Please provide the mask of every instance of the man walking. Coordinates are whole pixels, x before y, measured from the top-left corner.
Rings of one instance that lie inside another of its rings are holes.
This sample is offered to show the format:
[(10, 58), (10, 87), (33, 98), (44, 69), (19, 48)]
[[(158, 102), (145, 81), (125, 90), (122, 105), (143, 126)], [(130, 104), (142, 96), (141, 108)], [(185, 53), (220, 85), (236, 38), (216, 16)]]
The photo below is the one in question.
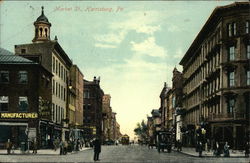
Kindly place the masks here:
[(97, 138), (93, 141), (94, 151), (94, 161), (99, 161), (99, 155), (101, 152), (101, 143), (99, 139)]

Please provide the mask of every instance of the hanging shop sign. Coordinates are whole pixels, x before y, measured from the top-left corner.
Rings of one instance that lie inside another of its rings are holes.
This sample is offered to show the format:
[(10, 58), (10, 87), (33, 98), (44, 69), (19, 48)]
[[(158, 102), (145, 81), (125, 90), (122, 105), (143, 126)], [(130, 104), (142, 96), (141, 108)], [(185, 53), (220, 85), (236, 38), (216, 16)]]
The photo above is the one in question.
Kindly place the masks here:
[(38, 118), (38, 114), (36, 113), (0, 113), (0, 118), (12, 118), (21, 119), (25, 119), (32, 118), (30, 119)]

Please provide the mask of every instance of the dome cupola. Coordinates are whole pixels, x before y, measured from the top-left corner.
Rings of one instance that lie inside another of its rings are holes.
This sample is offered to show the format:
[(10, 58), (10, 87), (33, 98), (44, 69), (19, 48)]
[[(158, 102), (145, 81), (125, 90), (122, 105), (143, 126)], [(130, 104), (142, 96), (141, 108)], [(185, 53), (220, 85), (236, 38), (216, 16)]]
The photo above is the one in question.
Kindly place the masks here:
[(42, 9), (41, 14), (34, 23), (35, 29), (35, 36), (33, 40), (31, 41), (36, 42), (41, 42), (50, 41), (50, 30), (51, 24), (48, 20), (48, 19), (44, 14), (44, 8), (42, 5)]

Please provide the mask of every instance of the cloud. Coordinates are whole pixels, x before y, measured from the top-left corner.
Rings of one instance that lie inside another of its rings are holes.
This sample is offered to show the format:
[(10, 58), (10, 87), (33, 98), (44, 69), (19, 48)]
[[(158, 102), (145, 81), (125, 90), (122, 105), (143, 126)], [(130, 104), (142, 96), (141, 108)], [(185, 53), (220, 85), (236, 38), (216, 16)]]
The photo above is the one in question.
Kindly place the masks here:
[(126, 34), (126, 32), (124, 31), (120, 31), (122, 32), (115, 33), (111, 33), (100, 35), (95, 35), (94, 37), (97, 42), (102, 42), (114, 44), (119, 44), (124, 38)]
[(160, 46), (155, 43), (155, 38), (153, 37), (149, 37), (148, 39), (143, 41), (144, 42), (138, 43), (134, 43), (136, 42), (131, 41), (132, 49), (132, 51), (134, 51), (138, 54), (151, 56), (154, 57), (160, 57), (162, 58), (167, 56), (166, 51), (163, 47)]
[(181, 48), (180, 48), (178, 49), (177, 49), (176, 53), (173, 57), (177, 59), (181, 59), (184, 55), (184, 54)]
[(97, 43), (96, 42), (95, 47), (106, 48), (116, 48), (116, 46), (115, 45), (105, 44)]
[(160, 15), (157, 11), (151, 11), (147, 12), (147, 14), (138, 11), (136, 12), (132, 12), (128, 13), (125, 17), (123, 21), (117, 21), (111, 22), (108, 26), (108, 30), (113, 31), (103, 34), (98, 34), (94, 36), (94, 38), (97, 43), (97, 45), (101, 44), (105, 44), (107, 43), (111, 45), (109, 46), (94, 46), (103, 48), (104, 47), (109, 48), (107, 47), (113, 48), (118, 46), (125, 38), (128, 32), (133, 31), (137, 32), (138, 33), (142, 33), (148, 35), (152, 35), (157, 31), (161, 30), (160, 21), (161, 16)]

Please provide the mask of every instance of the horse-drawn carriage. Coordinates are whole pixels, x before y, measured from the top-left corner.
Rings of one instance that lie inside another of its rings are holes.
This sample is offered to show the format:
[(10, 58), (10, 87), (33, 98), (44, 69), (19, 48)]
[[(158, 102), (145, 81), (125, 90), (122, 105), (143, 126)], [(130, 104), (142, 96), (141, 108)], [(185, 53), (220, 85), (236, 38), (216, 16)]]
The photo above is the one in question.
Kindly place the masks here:
[(165, 131), (159, 131), (157, 135), (157, 146), (158, 152), (162, 152), (160, 151), (164, 152), (164, 149), (168, 149), (167, 150), (170, 154), (172, 146), (172, 136), (171, 132)]

